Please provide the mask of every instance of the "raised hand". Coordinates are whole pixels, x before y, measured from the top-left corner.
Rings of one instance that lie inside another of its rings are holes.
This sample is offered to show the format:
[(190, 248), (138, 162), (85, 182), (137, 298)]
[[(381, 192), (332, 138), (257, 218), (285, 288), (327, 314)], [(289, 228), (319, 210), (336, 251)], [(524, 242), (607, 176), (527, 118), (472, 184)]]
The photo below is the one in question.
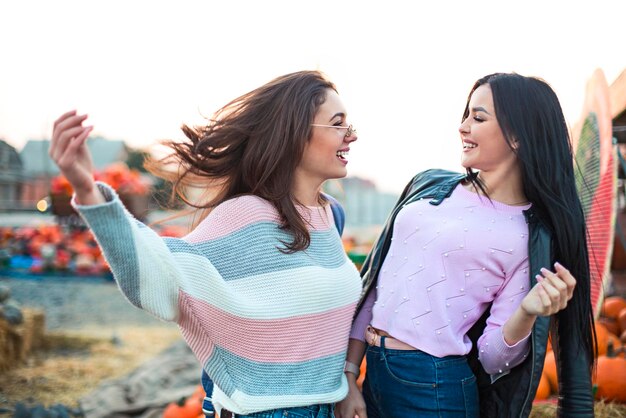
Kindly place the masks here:
[(521, 307), (528, 315), (548, 316), (556, 313), (565, 308), (568, 302), (572, 297), (574, 289), (576, 284), (576, 280), (567, 269), (558, 263), (555, 263), (555, 273), (545, 268), (541, 268), (541, 275), (535, 276), (538, 282), (522, 301)]
[(81, 204), (94, 204), (102, 202), (104, 199), (95, 186), (92, 158), (85, 144), (87, 138), (93, 126), (82, 126), (88, 115), (80, 115), (74, 110), (65, 113), (55, 121), (49, 155), (72, 186), (76, 194), (77, 202)]

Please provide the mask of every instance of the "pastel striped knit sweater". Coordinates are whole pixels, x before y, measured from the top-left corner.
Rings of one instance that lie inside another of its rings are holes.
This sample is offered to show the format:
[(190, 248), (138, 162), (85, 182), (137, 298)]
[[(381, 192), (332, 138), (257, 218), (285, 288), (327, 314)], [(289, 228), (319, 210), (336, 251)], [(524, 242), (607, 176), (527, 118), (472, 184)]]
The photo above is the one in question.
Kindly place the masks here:
[(346, 397), (348, 388), (343, 368), (352, 318), (361, 289), (359, 274), (344, 252), (334, 224), (330, 207), (301, 209), (309, 223), (311, 243), (307, 250), (291, 254), (280, 253), (281, 242), (291, 242), (291, 236), (280, 228), (279, 214), (270, 203), (258, 197), (246, 196), (231, 199), (216, 207), (196, 229), (182, 239), (162, 238), (127, 212), (113, 190), (105, 184), (97, 183), (107, 202), (99, 205), (83, 206), (74, 204), (93, 232), (101, 247), (121, 290), (131, 303), (164, 320), (177, 322), (187, 342), (215, 384), (213, 401), (218, 409), (225, 408), (240, 415), (277, 408), (336, 402)]

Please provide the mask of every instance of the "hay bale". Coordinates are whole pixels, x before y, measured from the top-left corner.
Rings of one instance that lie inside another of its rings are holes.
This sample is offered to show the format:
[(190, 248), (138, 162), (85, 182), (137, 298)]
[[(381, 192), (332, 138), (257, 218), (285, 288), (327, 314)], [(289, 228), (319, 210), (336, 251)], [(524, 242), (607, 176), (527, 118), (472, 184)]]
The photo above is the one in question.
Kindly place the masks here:
[(16, 364), (19, 358), (20, 346), (19, 337), (12, 326), (4, 319), (0, 319), (0, 372), (6, 371)]
[(45, 316), (43, 312), (39, 310), (25, 308), (23, 311), (24, 319), (22, 323), (18, 325), (12, 325), (4, 319), (0, 317), (0, 372), (5, 371), (24, 361), (32, 351), (41, 347), (44, 341), (45, 323)]
[[(626, 404), (614, 403), (615, 402), (596, 401), (594, 405), (594, 416), (597, 418), (622, 418), (626, 416)], [(557, 410), (557, 406), (555, 402), (540, 402), (533, 405), (529, 418), (553, 418), (557, 417), (556, 410)]]
[(16, 327), (18, 334), (22, 336), (21, 360), (25, 360), (31, 352), (42, 347), (44, 339), (45, 327), (45, 316), (43, 312), (44, 311), (26, 308), (23, 311), (24, 319), (23, 323)]

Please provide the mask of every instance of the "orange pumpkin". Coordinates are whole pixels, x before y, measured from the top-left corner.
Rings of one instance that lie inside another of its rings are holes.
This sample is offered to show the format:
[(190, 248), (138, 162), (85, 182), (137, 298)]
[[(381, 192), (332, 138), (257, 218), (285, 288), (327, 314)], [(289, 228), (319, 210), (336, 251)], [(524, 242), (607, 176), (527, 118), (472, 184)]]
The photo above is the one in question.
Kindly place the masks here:
[(195, 397), (196, 397), (203, 400), (206, 395), (205, 391), (202, 385), (197, 385), (192, 395), (190, 396)]
[(619, 335), (620, 331), (620, 327), (619, 323), (616, 318), (601, 317), (599, 319), (598, 317), (598, 322), (604, 325), (611, 334)]
[(548, 399), (551, 393), (551, 388), (549, 380), (546, 374), (547, 373), (542, 373), (537, 390), (535, 397), (535, 400), (543, 400)]
[(202, 406), (203, 400), (197, 396), (190, 396), (186, 401), (184, 407), (188, 417), (195, 417), (202, 413)]
[(626, 331), (626, 307), (619, 312), (617, 319), (617, 321), (620, 327), (620, 332), (616, 334), (620, 336), (620, 333)]
[(554, 351), (546, 352), (544, 363), (544, 367), (542, 375), (545, 374), (550, 386), (551, 392), (558, 393), (558, 378), (556, 366), (556, 361)]
[(595, 329), (597, 341), (598, 349), (598, 356), (606, 354), (607, 350), (607, 346), (609, 339), (609, 332), (607, 328), (602, 324), (596, 321), (595, 324)]
[(601, 316), (616, 319), (622, 309), (626, 308), (626, 299), (619, 296), (610, 296), (605, 299), (602, 305)]
[[(609, 343), (606, 354), (597, 358), (597, 369), (593, 379), (594, 386), (597, 388), (596, 395), (596, 399), (604, 399), (608, 401), (613, 401), (626, 403), (626, 358), (616, 356), (618, 353), (614, 349), (612, 343)], [(623, 348), (617, 350), (623, 352)]]
[(163, 418), (195, 418), (202, 413), (202, 405), (200, 401), (195, 397), (191, 397), (187, 398), (183, 397), (179, 401), (168, 404), (163, 413)]

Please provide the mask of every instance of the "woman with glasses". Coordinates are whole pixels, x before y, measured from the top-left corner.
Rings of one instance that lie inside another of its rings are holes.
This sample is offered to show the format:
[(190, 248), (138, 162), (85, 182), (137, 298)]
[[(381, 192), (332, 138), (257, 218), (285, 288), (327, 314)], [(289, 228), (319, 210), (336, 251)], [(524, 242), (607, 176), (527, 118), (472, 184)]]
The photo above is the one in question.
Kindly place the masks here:
[(92, 164), (85, 142), (93, 127), (83, 125), (87, 117), (74, 111), (65, 113), (55, 122), (50, 155), (75, 189), (73, 203), (94, 233), (110, 265), (118, 285), (131, 303), (162, 319), (177, 323), (184, 337), (215, 385), (212, 398), (222, 418), (236, 417), (301, 416), (332, 417), (334, 404), (345, 397), (349, 388), (343, 369), (351, 323), (361, 289), (359, 274), (344, 252), (328, 197), (320, 192), (325, 180), (345, 177), (349, 147), (357, 138), (334, 85), (318, 71), (305, 71), (284, 75), (228, 103), (204, 127), (183, 126), (186, 142), (168, 142), (172, 155), (149, 165), (156, 174), (169, 175), (175, 190), (184, 198), (186, 185), (210, 188), (211, 196), (206, 202), (187, 202), (209, 214), (183, 239), (162, 238), (127, 213), (114, 190), (106, 184), (94, 182)]
[[(528, 417), (542, 371), (549, 333), (558, 360), (560, 417), (593, 417), (590, 371), (593, 364), (594, 340), (584, 216), (576, 191), (572, 155), (567, 126), (556, 94), (543, 80), (514, 74), (492, 74), (478, 80), (471, 89), (459, 129), (464, 174), (432, 169), (419, 174), (408, 184), (362, 269), (364, 289), (352, 330), (346, 368), (350, 384), (349, 396), (337, 406), (338, 418), (469, 417)], [(355, 383), (365, 351), (367, 368), (362, 395)]]

